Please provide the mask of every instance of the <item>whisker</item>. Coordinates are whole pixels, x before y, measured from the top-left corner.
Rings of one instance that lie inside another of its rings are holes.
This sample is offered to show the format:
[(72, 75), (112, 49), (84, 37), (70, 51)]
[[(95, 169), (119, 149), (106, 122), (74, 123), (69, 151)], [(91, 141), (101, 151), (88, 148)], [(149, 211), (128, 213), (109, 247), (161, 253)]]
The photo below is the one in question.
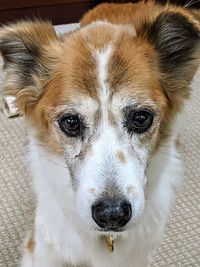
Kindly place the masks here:
[[(187, 0), (186, 3), (184, 4), (184, 7), (187, 7), (188, 4), (191, 2), (191, 0)], [(193, 0), (192, 0), (193, 1)]]
[(195, 4), (200, 2), (200, 0), (189, 0), (189, 2), (188, 0), (184, 6), (185, 7), (189, 7)]
[(39, 154), (40, 156), (50, 162), (55, 164), (56, 165), (64, 168), (68, 170), (67, 166), (65, 166), (48, 158), (41, 154)]

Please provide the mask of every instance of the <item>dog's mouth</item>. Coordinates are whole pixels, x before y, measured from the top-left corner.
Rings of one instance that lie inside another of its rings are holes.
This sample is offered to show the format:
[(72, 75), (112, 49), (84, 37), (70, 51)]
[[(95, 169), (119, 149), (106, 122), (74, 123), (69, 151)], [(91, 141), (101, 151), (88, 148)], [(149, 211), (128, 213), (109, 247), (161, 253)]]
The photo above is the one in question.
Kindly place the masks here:
[(124, 228), (119, 228), (112, 227), (108, 228), (103, 228), (105, 229), (100, 228), (96, 228), (95, 230), (102, 233), (113, 233), (111, 232), (115, 233), (118, 233), (126, 231), (126, 228), (122, 227)]

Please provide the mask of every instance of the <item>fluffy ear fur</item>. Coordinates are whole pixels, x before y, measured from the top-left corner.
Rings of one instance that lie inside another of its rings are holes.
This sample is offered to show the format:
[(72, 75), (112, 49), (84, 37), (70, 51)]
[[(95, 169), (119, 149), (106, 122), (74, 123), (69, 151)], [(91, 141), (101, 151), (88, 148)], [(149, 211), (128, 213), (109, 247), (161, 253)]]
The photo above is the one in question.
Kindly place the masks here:
[(53, 64), (54, 56), (50, 51), (50, 47), (56, 42), (57, 38), (51, 23), (36, 21), (34, 22), (23, 22), (4, 27), (0, 29), (0, 51), (4, 59), (5, 81), (3, 91), (7, 94), (15, 96), (17, 105), (21, 112), (27, 113), (34, 105), (37, 101), (41, 93), (41, 89), (51, 71), (51, 61)]
[(143, 34), (145, 31), (145, 36), (157, 52), (158, 56), (159, 65), (161, 73), (161, 81), (169, 98), (170, 102), (175, 100), (176, 104), (186, 98), (189, 93), (189, 86), (199, 64), (200, 54), (200, 32), (197, 21), (191, 21), (190, 18), (178, 12), (169, 11), (165, 11), (157, 16), (153, 22), (146, 24), (143, 28)]
[(152, 24), (147, 27), (148, 33), (148, 40), (154, 45), (155, 49), (159, 52), (160, 65), (164, 73), (165, 72), (184, 77), (187, 76), (188, 68), (198, 56), (198, 53), (200, 49), (200, 32), (187, 18), (182, 15), (178, 13), (166, 12), (160, 14)]

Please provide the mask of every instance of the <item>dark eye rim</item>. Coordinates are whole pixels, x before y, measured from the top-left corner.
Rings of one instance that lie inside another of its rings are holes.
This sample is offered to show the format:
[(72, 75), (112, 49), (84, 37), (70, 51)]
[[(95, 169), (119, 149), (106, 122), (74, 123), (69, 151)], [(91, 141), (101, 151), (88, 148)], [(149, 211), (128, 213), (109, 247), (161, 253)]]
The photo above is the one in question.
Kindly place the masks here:
[[(58, 119), (57, 120), (59, 127), (63, 133), (69, 137), (78, 137), (83, 135), (84, 127), (84, 125), (82, 120), (78, 114), (74, 113), (66, 113), (68, 114), (64, 114), (60, 115)], [(76, 117), (77, 120), (78, 118), (79, 123), (79, 127), (78, 129), (74, 131), (69, 131), (71, 130), (67, 129), (63, 126), (63, 122), (68, 118), (71, 117), (69, 116)]]
[[(155, 115), (154, 112), (150, 111), (151, 110), (140, 108), (142, 109), (137, 109), (131, 110), (128, 114), (125, 124), (125, 126), (130, 134), (136, 133), (137, 134), (142, 134), (146, 132), (147, 132), (148, 129), (150, 129), (153, 123)], [(133, 116), (140, 112), (148, 113), (148, 114), (150, 118), (149, 122), (143, 127), (134, 126), (133, 123), (131, 126), (131, 122), (133, 122)]]

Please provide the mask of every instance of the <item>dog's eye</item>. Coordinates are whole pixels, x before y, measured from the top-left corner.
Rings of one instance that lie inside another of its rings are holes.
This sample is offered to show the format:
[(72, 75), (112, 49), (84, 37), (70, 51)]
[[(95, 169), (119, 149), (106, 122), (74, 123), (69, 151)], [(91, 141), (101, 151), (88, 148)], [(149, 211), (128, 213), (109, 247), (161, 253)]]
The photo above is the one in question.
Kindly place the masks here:
[(61, 129), (64, 133), (70, 137), (75, 137), (80, 136), (83, 128), (83, 126), (78, 116), (79, 115), (68, 114), (64, 116), (63, 116), (58, 122)]
[(133, 133), (133, 132), (138, 133), (138, 134), (143, 133), (148, 130), (151, 126), (153, 122), (153, 115), (150, 111), (144, 110), (140, 110), (138, 111), (131, 111), (128, 116), (127, 121), (125, 126), (127, 127), (128, 131), (128, 132)]

